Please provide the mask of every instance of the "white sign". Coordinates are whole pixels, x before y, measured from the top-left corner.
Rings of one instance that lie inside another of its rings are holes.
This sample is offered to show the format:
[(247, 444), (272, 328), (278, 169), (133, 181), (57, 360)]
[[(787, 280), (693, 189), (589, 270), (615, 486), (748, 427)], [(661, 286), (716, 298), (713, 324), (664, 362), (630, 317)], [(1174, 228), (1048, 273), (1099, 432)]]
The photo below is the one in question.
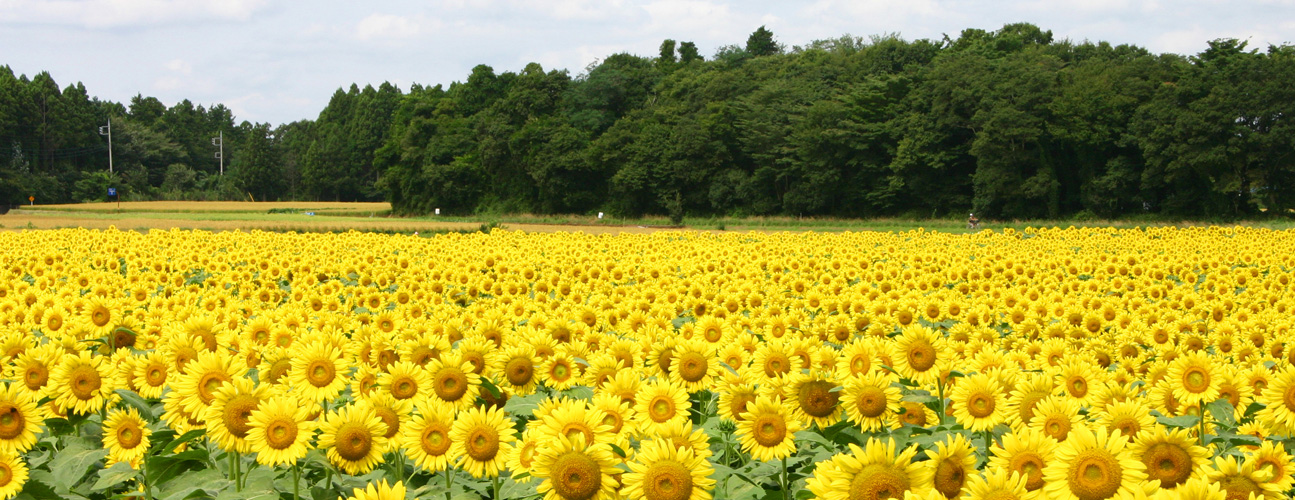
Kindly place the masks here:
[(440, 210), (441, 209), (437, 208), (435, 210), (435, 215), (440, 215)]
[(599, 212), (597, 217), (598, 219), (602, 219), (604, 217), (604, 213), (603, 212)]

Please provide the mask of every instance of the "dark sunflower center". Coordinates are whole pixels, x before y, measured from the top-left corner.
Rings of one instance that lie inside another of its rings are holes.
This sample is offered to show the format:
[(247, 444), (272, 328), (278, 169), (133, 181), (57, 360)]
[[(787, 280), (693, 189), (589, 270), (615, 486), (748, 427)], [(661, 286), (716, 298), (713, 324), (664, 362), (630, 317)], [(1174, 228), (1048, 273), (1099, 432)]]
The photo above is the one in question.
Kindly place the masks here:
[(400, 424), (399, 416), (393, 409), (385, 406), (375, 407), (375, 415), (387, 425), (387, 430), (384, 436), (389, 439), (394, 437), (399, 432)]
[(1014, 456), (1009, 462), (1009, 468), (1013, 471), (1019, 473), (1021, 477), (1025, 478), (1026, 485), (1026, 490), (1033, 491), (1039, 489), (1044, 485), (1043, 472), (1045, 465), (1042, 457), (1038, 452), (1032, 451), (1025, 451)]
[(71, 385), (70, 390), (75, 397), (83, 401), (92, 399), (100, 388), (102, 383), (100, 375), (93, 367), (85, 365), (80, 365), (73, 369), (70, 377)]
[(10, 464), (0, 463), (0, 487), (4, 487), (8, 485), (13, 479), (13, 474)]
[(420, 443), (422, 450), (430, 456), (437, 457), (444, 455), (448, 450), (452, 443), (448, 436), (449, 429), (445, 426), (439, 423), (429, 423), (420, 436)]
[(204, 404), (209, 404), (214, 400), (215, 394), (223, 384), (231, 381), (231, 377), (227, 374), (223, 372), (214, 371), (206, 373), (201, 376), (197, 385), (197, 391), (200, 398)]
[(743, 420), (741, 416), (742, 413), (746, 412), (746, 407), (749, 402), (755, 401), (755, 395), (748, 393), (738, 393), (732, 395), (732, 399), (730, 405), (731, 412), (736, 420), (739, 421)]
[(24, 378), (24, 382), (28, 389), (35, 391), (42, 389), (48, 381), (49, 375), (49, 369), (42, 363), (36, 362), (28, 365), (25, 370)]
[(256, 397), (244, 394), (240, 394), (233, 397), (226, 403), (223, 414), (223, 421), (226, 427), (231, 434), (240, 439), (246, 438), (247, 434), (251, 427), (249, 423), (250, 415), (257, 407), (259, 401)]
[(1043, 427), (1044, 432), (1048, 435), (1059, 441), (1064, 441), (1071, 429), (1071, 420), (1064, 415), (1050, 415), (1047, 418)]
[(779, 415), (757, 415), (752, 423), (753, 435), (754, 440), (760, 445), (764, 447), (773, 447), (777, 446), (783, 442), (787, 433), (786, 423), (783, 417)]
[(926, 339), (919, 339), (911, 344), (907, 349), (906, 356), (909, 364), (915, 372), (924, 372), (932, 368), (936, 361), (936, 353), (934, 347)]
[(687, 467), (673, 460), (661, 460), (650, 465), (644, 473), (643, 484), (644, 499), (649, 500), (685, 500), (691, 497), (693, 486), (692, 476)]
[(1249, 478), (1241, 476), (1230, 476), (1219, 479), (1218, 483), (1226, 494), (1226, 500), (1247, 500), (1253, 494), (1257, 497), (1262, 498), (1262, 490), (1258, 484)]
[(887, 402), (885, 391), (878, 387), (869, 385), (862, 388), (859, 393), (856, 406), (860, 414), (866, 418), (878, 418), (884, 413), (887, 407)]
[(904, 411), (900, 416), (902, 421), (907, 424), (923, 427), (927, 424), (927, 417), (924, 406), (919, 403), (907, 402), (902, 403)]
[(270, 422), (265, 428), (265, 442), (273, 449), (280, 450), (288, 448), (293, 442), (297, 440), (297, 424), (290, 419), (281, 417)]
[(11, 440), (21, 435), (25, 428), (26, 419), (20, 409), (12, 401), (0, 401), (0, 440)]
[(975, 418), (984, 418), (993, 414), (995, 410), (995, 402), (993, 395), (981, 392), (971, 394), (968, 400), (966, 407), (967, 411)]
[(654, 422), (661, 423), (668, 421), (675, 416), (674, 401), (669, 397), (665, 395), (657, 395), (651, 399), (648, 406), (649, 410), (649, 416)]
[(1121, 485), (1123, 469), (1118, 459), (1109, 452), (1102, 449), (1088, 449), (1080, 452), (1074, 459), (1067, 472), (1067, 480), (1070, 491), (1080, 500), (1103, 500), (1111, 497), (1118, 492)]
[(819, 380), (803, 383), (798, 392), (798, 401), (803, 411), (812, 417), (821, 418), (829, 416), (836, 411), (840, 393), (831, 390), (836, 386), (830, 382)]
[(708, 368), (707, 358), (700, 353), (694, 352), (686, 352), (678, 357), (678, 367), (681, 378), (688, 382), (697, 382), (701, 380), (706, 376)]
[(326, 387), (332, 383), (336, 375), (336, 369), (334, 363), (330, 360), (325, 360), (321, 359), (312, 361), (307, 365), (306, 374), (306, 378), (309, 383), (318, 388)]
[(133, 449), (141, 444), (143, 437), (141, 430), (135, 422), (126, 421), (116, 430), (117, 441), (121, 448), (126, 449)]
[(505, 370), (505, 375), (511, 385), (518, 386), (526, 386), (532, 380), (534, 372), (534, 363), (529, 357), (518, 357), (509, 360), (506, 365)]
[(566, 500), (586, 500), (593, 497), (600, 490), (602, 477), (601, 469), (598, 463), (584, 453), (576, 451), (569, 451), (555, 459), (551, 468), (551, 478), (553, 490)]
[(335, 438), (335, 450), (340, 457), (348, 461), (355, 462), (360, 461), (367, 457), (372, 449), (372, 443), (373, 437), (368, 429), (360, 423), (354, 422), (347, 422), (338, 429)]
[(465, 444), (467, 455), (480, 462), (486, 462), (494, 459), (499, 450), (499, 437), (497, 431), (492, 428), (479, 427), (472, 430), (467, 437)]
[(791, 367), (791, 362), (787, 355), (780, 353), (775, 353), (770, 355), (765, 359), (764, 368), (765, 375), (770, 378), (778, 377), (789, 372)]
[(1148, 448), (1141, 459), (1147, 465), (1147, 472), (1149, 479), (1160, 479), (1162, 488), (1173, 488), (1184, 482), (1192, 475), (1192, 462), (1190, 454), (1180, 446), (1169, 443), (1158, 443)]
[(957, 498), (960, 494), (966, 479), (966, 472), (962, 464), (956, 462), (952, 459), (944, 459), (937, 465), (934, 480), (934, 487), (948, 498)]
[(397, 377), (392, 381), (391, 388), (391, 393), (394, 398), (402, 400), (412, 398), (418, 394), (418, 385), (416, 380), (412, 377), (406, 375)]
[(1191, 367), (1184, 372), (1182, 379), (1184, 388), (1188, 391), (1194, 393), (1200, 393), (1205, 391), (1209, 388), (1210, 382), (1210, 376), (1207, 370), (1200, 367)]
[(452, 402), (457, 401), (463, 397), (467, 391), (468, 387), (467, 378), (466, 374), (460, 369), (452, 367), (445, 367), (438, 371), (433, 384), (434, 392), (443, 400)]
[(903, 498), (904, 492), (910, 489), (910, 480), (904, 472), (889, 464), (873, 464), (865, 467), (857, 474), (851, 482), (848, 496), (849, 500), (878, 500)]

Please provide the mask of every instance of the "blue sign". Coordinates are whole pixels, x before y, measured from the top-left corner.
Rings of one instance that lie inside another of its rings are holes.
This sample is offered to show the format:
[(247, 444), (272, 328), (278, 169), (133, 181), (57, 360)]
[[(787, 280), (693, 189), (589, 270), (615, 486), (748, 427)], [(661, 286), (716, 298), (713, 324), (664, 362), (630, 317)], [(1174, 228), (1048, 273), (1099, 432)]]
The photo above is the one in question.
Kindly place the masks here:
[(108, 195), (111, 196), (115, 196), (117, 195), (117, 191), (116, 188), (108, 188)]

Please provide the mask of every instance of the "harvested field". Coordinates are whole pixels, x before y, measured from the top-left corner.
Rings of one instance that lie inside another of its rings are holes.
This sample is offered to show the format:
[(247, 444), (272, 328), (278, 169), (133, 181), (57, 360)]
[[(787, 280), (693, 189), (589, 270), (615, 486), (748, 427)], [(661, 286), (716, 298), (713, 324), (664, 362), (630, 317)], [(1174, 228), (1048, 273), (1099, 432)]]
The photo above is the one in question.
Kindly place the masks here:
[(268, 213), (271, 209), (288, 210), (340, 212), (367, 213), (385, 212), (391, 209), (390, 204), (385, 202), (248, 202), (226, 201), (148, 201), (140, 202), (67, 204), (43, 205), (21, 208), (25, 210), (86, 212), (110, 212), (201, 213)]

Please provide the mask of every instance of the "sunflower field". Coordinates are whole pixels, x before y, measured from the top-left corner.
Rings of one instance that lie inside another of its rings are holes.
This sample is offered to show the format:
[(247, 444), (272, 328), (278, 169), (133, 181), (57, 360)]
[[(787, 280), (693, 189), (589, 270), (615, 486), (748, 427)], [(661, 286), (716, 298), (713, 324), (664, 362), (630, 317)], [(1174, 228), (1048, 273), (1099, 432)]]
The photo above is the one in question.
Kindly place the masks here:
[(665, 232), (643, 235), (532, 234), (505, 231), (420, 238), (400, 235), (68, 230), (0, 233), (0, 499), (526, 499), (565, 500), (1014, 499), (1288, 499), (1295, 491), (1295, 333), (1295, 233), (1248, 228), (1132, 229), (1045, 229), (957, 234), (931, 232), (760, 234)]

